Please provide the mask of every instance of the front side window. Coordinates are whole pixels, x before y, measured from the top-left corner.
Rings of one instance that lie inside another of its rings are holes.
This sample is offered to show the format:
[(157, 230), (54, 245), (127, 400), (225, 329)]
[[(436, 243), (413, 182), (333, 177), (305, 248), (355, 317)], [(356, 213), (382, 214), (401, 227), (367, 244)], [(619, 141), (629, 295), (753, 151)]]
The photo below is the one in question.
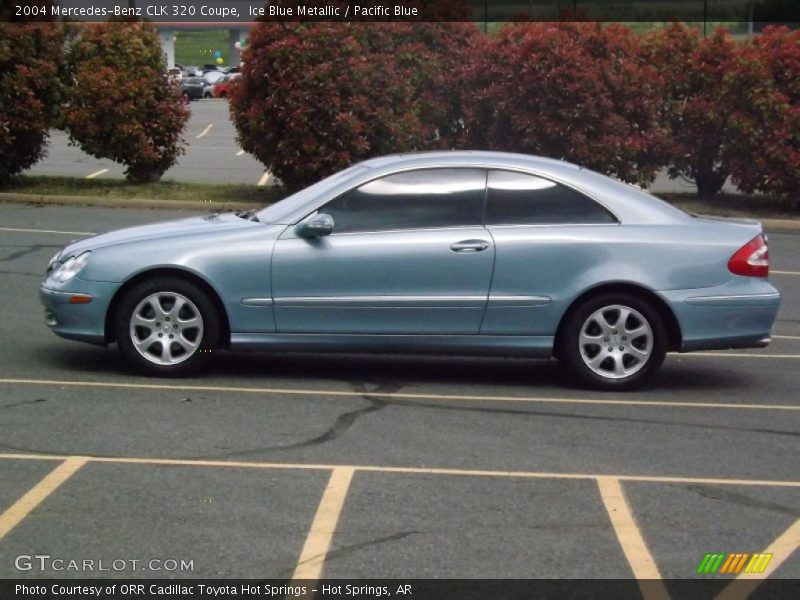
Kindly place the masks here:
[(567, 187), (545, 179), (531, 175), (507, 171), (489, 171), (486, 225), (569, 224), (600, 224), (617, 222), (613, 215), (603, 207), (584, 195)]
[(486, 171), (482, 169), (450, 169), (443, 168), (410, 171), (391, 175), (371, 181), (346, 193), (324, 206), (319, 210), (334, 217), (334, 233), (371, 232), (410, 229), (442, 228), (481, 225), (486, 181)]

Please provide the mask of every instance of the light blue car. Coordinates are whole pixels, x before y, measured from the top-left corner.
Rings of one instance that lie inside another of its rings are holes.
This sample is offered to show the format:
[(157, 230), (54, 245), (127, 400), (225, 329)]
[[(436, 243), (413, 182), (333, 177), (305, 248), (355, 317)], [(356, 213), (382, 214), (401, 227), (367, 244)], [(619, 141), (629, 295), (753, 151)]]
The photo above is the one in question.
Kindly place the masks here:
[(128, 361), (145, 374), (177, 376), (198, 370), (212, 350), (329, 351), (511, 356), (561, 359), (583, 383), (599, 389), (630, 389), (643, 383), (660, 367), (666, 352), (767, 346), (781, 296), (768, 280), (768, 243), (759, 222), (688, 215), (639, 189), (569, 163), (523, 155), (482, 152), (440, 152), (383, 157), (357, 164), (262, 210), (196, 217), (115, 231), (72, 243), (53, 258), (40, 290), (48, 325), (61, 337), (99, 344), (116, 343)]

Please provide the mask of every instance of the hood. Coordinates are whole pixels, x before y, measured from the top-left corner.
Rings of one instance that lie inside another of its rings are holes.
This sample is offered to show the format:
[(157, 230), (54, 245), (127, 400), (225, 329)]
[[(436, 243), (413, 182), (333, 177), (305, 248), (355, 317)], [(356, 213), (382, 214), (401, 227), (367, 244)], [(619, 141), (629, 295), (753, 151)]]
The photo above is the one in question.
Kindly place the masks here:
[(121, 229), (83, 239), (66, 246), (58, 256), (59, 261), (72, 255), (79, 254), (83, 251), (147, 240), (148, 241), (167, 238), (209, 234), (245, 228), (263, 226), (259, 223), (238, 217), (233, 213), (226, 213), (197, 217), (193, 217)]

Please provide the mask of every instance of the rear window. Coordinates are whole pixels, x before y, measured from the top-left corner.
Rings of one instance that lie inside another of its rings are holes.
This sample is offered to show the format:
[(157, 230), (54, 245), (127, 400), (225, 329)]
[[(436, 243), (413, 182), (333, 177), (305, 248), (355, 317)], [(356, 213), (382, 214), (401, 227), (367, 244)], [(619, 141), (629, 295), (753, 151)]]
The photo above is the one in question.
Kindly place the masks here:
[(533, 175), (507, 171), (490, 171), (488, 178), (488, 192), (486, 215), (486, 225), (585, 224), (609, 224), (617, 222), (614, 216), (606, 209), (588, 197), (570, 188)]

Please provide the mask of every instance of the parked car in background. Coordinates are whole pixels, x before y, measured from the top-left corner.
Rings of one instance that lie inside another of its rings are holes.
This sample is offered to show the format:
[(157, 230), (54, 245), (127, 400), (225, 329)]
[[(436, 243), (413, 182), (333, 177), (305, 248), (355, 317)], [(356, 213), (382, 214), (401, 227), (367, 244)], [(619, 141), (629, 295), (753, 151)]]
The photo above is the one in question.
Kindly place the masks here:
[(174, 66), (182, 71), (184, 77), (202, 76), (203, 72), (199, 67), (195, 66), (185, 66), (178, 64)]
[(184, 77), (181, 82), (184, 97), (188, 100), (195, 100), (203, 97), (204, 88), (208, 85), (204, 77), (191, 76), (193, 77)]
[(206, 81), (208, 85), (213, 85), (218, 81), (226, 75), (222, 72), (217, 70), (210, 71), (204, 72), (203, 76)]
[(226, 98), (230, 95), (231, 87), (240, 75), (239, 73), (235, 73), (226, 75), (218, 81), (213, 87), (213, 96), (217, 98)]
[(482, 152), (439, 152), (383, 157), (357, 164), (260, 211), (210, 215), (120, 230), (71, 243), (52, 258), (40, 290), (47, 324), (61, 337), (101, 344), (116, 343), (129, 363), (148, 375), (182, 375), (196, 370), (219, 349), (287, 351), (406, 352), (559, 358), (583, 384), (606, 390), (630, 389), (645, 383), (659, 368), (667, 352), (766, 346), (781, 298), (770, 282), (767, 239), (757, 221), (691, 216), (637, 188), (566, 162), (517, 154)]

